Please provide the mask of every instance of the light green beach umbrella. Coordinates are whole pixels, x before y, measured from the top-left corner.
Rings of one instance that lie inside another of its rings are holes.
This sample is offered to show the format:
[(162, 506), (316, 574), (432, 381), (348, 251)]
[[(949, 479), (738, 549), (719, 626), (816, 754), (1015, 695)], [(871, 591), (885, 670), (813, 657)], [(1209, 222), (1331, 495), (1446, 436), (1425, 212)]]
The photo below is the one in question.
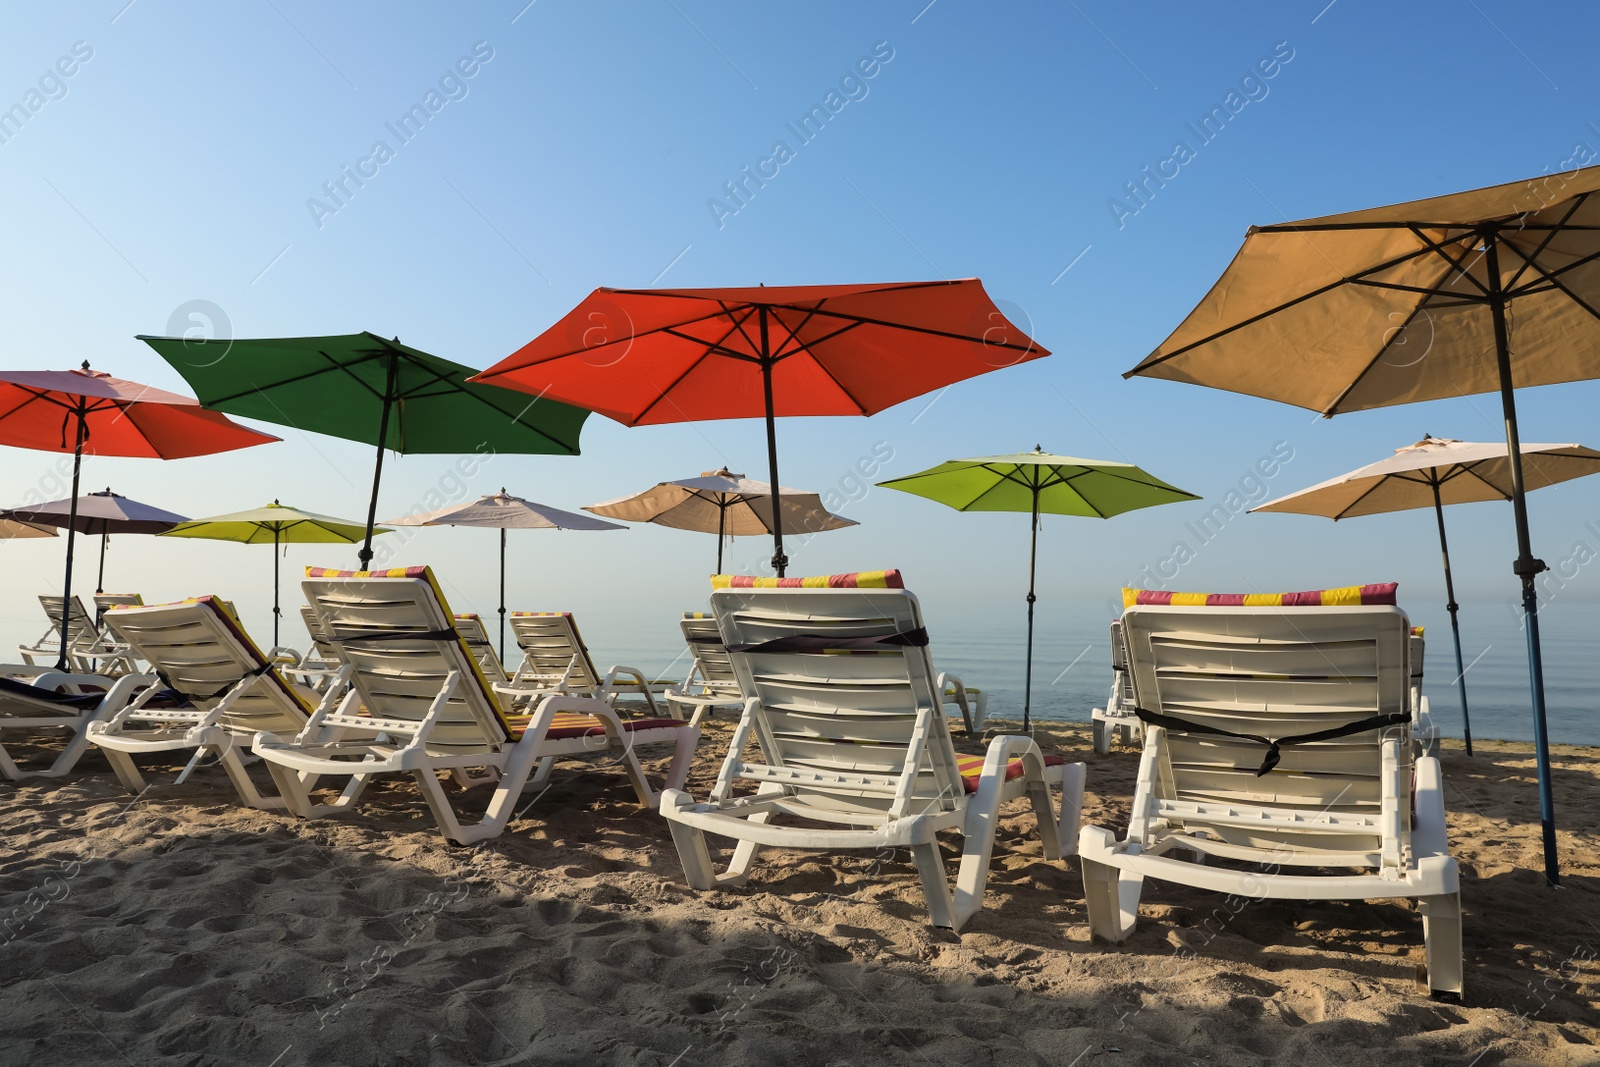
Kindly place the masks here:
[(1178, 489), (1132, 464), (1046, 454), (1037, 446), (1034, 452), (951, 460), (921, 472), (877, 483), (881, 486), (922, 496), (962, 511), (1030, 512), (1031, 518), (1029, 586), (1027, 597), (1028, 634), (1025, 683), (1024, 728), (1031, 728), (1031, 667), (1033, 642), (1037, 535), (1041, 513), (1101, 518), (1156, 505), (1201, 499), (1197, 495)]
[[(303, 512), (275, 501), (271, 504), (255, 509), (183, 522), (160, 535), (230, 541), (247, 544), (272, 544), (274, 561), (273, 645), (278, 646), (281, 611), (279, 599), (279, 545), (287, 543), (331, 543), (352, 544), (363, 540), (368, 531), (365, 523)], [(372, 534), (392, 532), (383, 528), (373, 528)]]

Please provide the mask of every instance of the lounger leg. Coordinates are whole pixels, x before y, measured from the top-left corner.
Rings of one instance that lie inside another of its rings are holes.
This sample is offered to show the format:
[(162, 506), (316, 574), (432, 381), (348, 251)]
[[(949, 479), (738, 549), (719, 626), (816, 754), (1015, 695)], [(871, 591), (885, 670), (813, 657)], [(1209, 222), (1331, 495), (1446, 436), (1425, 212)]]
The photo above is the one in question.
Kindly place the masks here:
[(1129, 874), (1113, 866), (1100, 863), (1080, 856), (1088, 917), (1091, 934), (1114, 943), (1122, 942), (1132, 931), (1136, 922), (1139, 898), (1142, 890), (1142, 876)]
[(313, 817), (309, 791), (311, 786), (304, 780), (299, 772), (269, 760), (267, 764), (269, 770), (287, 809), (294, 814), (302, 818), (309, 818)]
[(425, 801), (446, 839), (465, 845), (493, 834), (480, 824), (469, 829), (462, 826), (448, 800), (436, 772), (429, 768), (419, 768), (412, 772)]
[(701, 733), (699, 725), (692, 725), (679, 729), (673, 757), (668, 769), (664, 789), (682, 789), (687, 777)]
[(130, 755), (124, 752), (109, 748), (103, 748), (102, 750), (121, 784), (130, 791), (139, 792), (145, 788), (144, 779)]
[(287, 801), (282, 797), (265, 797), (257, 790), (246, 769), (238, 748), (233, 745), (226, 745), (222, 750), (220, 761), (241, 800), (245, 805), (262, 810), (283, 810), (287, 808)]
[(1096, 718), (1092, 723), (1093, 750), (1100, 755), (1108, 755), (1111, 749), (1114, 730), (1112, 724), (1105, 720)]
[(1423, 917), (1427, 975), (1431, 995), (1459, 998), (1463, 991), (1464, 975), (1460, 897), (1458, 893), (1420, 898), (1419, 902)]
[[(1080, 762), (1063, 765), (1062, 776), (1059, 819), (1055, 823), (1057, 852), (1052, 855), (1047, 835), (1045, 852), (1048, 859), (1054, 860), (1077, 854), (1083, 798), (1086, 782), (1086, 765)], [(1041, 835), (1045, 834), (1046, 822), (1040, 820)]]
[[(685, 875), (685, 880), (691, 888), (704, 891), (714, 888), (716, 881), (713, 863), (703, 830), (670, 819), (669, 826)], [(662, 809), (667, 810), (693, 806), (694, 802), (690, 795), (679, 790), (674, 789), (664, 792), (662, 799)]]
[(530, 776), (525, 788), (541, 788), (548, 782), (556, 763), (556, 756), (546, 756), (539, 760), (536, 772)]
[[(929, 910), (931, 926), (959, 930), (965, 918), (957, 915), (940, 849), (936, 839), (910, 846), (912, 855), (920, 874)], [(981, 884), (978, 889), (978, 899), (981, 907)], [(987, 854), (984, 858), (985, 874), (987, 866)]]

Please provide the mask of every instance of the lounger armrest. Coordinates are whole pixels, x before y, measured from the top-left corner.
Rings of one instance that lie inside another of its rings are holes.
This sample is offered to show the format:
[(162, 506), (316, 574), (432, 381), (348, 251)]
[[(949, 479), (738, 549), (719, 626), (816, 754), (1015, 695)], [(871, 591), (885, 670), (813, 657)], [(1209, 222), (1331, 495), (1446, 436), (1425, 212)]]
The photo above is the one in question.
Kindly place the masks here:
[(1441, 768), (1436, 757), (1424, 757), (1417, 760), (1415, 765), (1416, 789), (1414, 798), (1415, 818), (1412, 833), (1413, 850), (1419, 862), (1428, 856), (1449, 856)]
[(953, 700), (960, 710), (968, 734), (974, 734), (978, 726), (973, 713), (972, 701), (960, 677), (946, 672), (938, 675), (935, 682), (942, 704)]

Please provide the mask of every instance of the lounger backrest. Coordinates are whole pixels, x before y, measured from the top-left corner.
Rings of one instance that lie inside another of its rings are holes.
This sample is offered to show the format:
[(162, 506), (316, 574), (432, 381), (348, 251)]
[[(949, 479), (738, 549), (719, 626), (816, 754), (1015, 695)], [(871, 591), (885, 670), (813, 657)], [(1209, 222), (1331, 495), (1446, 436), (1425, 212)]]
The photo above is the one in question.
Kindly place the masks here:
[(509, 679), (478, 614), (465, 613), (454, 615), (455, 629), (467, 645), (487, 679), (493, 684), (505, 684)]
[(511, 612), (510, 622), (518, 644), (525, 658), (519, 673), (526, 671), (538, 676), (560, 677), (573, 667), (568, 680), (569, 688), (580, 693), (594, 690), (599, 687), (598, 675), (580, 636), (572, 614), (565, 612)]
[(204, 596), (171, 604), (117, 606), (108, 611), (105, 621), (112, 635), (153, 667), (165, 685), (183, 696), (196, 707), (207, 712), (216, 706), (238, 682), (251, 675), (263, 676), (232, 704), (218, 724), (244, 738), (258, 731), (297, 733), (314, 708), (268, 663), (252, 639), (216, 597)]
[(300, 612), (303, 621), (318, 657), (329, 663), (340, 663), (340, 654), (337, 646), (330, 641), (325, 627), (311, 605), (301, 605)]
[[(74, 650), (92, 648), (100, 639), (100, 634), (94, 622), (86, 612), (79, 598), (74, 594), (68, 608), (68, 624), (67, 647)], [(41, 595), (37, 598), (51, 621), (54, 632), (59, 635), (63, 609), (64, 597), (51, 595)]]
[(510, 737), (499, 705), (475, 658), (454, 628), (454, 618), (428, 567), (372, 572), (330, 570), (308, 566), (302, 589), (345, 664), (351, 667), (351, 682), (375, 727), (397, 734), (416, 733), (451, 671), (459, 678), (426, 740), (430, 751), (476, 750), (497, 747)]
[(1133, 694), (1131, 678), (1127, 669), (1127, 659), (1120, 620), (1113, 620), (1110, 625), (1111, 664), (1118, 684), (1120, 701), (1126, 707), (1133, 707)]
[[(712, 606), (743, 692), (759, 699), (755, 726), (766, 766), (847, 776), (843, 782), (789, 787), (813, 800), (825, 798), (841, 809), (899, 813), (954, 809), (963, 796), (954, 748), (937, 689), (919, 604), (894, 571), (785, 581), (785, 586), (753, 585), (714, 587)], [(871, 789), (852, 788), (849, 775), (877, 776)], [(800, 649), (771, 644), (781, 638), (802, 638)], [(862, 638), (890, 638), (879, 645), (863, 647)], [(733, 577), (732, 582), (769, 583), (775, 580)], [(840, 583), (803, 587), (788, 582)], [(846, 581), (874, 583), (866, 587), (844, 585)]]
[(1383, 714), (1404, 720), (1340, 738), (1283, 747), (1277, 768), (1258, 777), (1267, 748), (1253, 741), (1168, 729), (1168, 764), (1161, 770), (1164, 799), (1226, 802), (1332, 811), (1377, 811), (1382, 802), (1382, 739), (1398, 738), (1403, 760), (1410, 752), (1410, 700), (1407, 617), (1394, 606), (1264, 607), (1134, 606), (1121, 619), (1137, 707), (1218, 729), (1276, 739), (1332, 729)]
[(710, 612), (685, 612), (680, 622), (681, 629), (693, 658), (702, 683), (706, 689), (737, 694), (742, 692), (732, 661), (724, 643), (715, 618)]
[(102, 615), (113, 607), (124, 606), (139, 606), (143, 605), (142, 595), (135, 593), (129, 594), (95, 593), (92, 598), (98, 613)]

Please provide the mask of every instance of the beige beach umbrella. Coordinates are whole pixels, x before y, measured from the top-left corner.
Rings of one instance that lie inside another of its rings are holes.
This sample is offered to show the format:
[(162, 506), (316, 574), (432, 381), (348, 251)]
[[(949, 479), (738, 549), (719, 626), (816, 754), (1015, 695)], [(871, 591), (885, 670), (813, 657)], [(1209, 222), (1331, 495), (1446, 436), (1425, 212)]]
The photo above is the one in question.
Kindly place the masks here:
[[(1512, 499), (1511, 467), (1506, 446), (1503, 442), (1476, 443), (1425, 436), (1421, 441), (1395, 450), (1388, 458), (1253, 508), (1253, 512), (1289, 513), (1322, 516), (1336, 521), (1360, 516), (1431, 507), (1436, 515), (1458, 675), (1456, 679), (1462, 710), (1466, 753), (1472, 756), (1472, 742), (1458, 618), (1443, 511), (1443, 505)], [(1525, 487), (1528, 491), (1600, 472), (1600, 452), (1575, 444), (1524, 444), (1519, 447), (1525, 463)]]
[(506, 611), (505, 592), (507, 529), (528, 529), (602, 531), (627, 529), (622, 526), (510, 495), (503, 487), (500, 493), (484, 496), (476, 500), (426, 513), (405, 516), (384, 522), (389, 526), (449, 525), (499, 529), (499, 654), (504, 660)]
[(1553, 885), (1559, 880), (1535, 578), (1547, 566), (1531, 552), (1514, 388), (1600, 378), (1600, 196), (1600, 166), (1370, 210), (1252, 228), (1228, 269), (1178, 328), (1128, 375), (1167, 378), (1272, 399), (1332, 414), (1494, 391), (1501, 394), (1518, 555), (1512, 567), (1522, 586), (1546, 879)]
[[(718, 535), (717, 573), (722, 573), (724, 539), (731, 536), (774, 535), (771, 483), (756, 481), (723, 468), (702, 473), (699, 477), (663, 482), (643, 492), (585, 507), (586, 511), (626, 521), (653, 523), (673, 528)], [(828, 531), (854, 526), (858, 522), (829, 512), (818, 494), (779, 487), (783, 534), (798, 534)]]

